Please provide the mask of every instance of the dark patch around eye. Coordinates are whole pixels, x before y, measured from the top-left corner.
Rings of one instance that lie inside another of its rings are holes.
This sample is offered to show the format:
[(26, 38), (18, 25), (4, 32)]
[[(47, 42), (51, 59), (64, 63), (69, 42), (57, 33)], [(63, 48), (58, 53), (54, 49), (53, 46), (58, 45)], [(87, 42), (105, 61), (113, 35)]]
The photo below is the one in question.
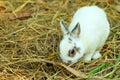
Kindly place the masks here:
[(73, 50), (69, 50), (68, 56), (70, 57), (74, 57), (76, 53), (74, 49)]

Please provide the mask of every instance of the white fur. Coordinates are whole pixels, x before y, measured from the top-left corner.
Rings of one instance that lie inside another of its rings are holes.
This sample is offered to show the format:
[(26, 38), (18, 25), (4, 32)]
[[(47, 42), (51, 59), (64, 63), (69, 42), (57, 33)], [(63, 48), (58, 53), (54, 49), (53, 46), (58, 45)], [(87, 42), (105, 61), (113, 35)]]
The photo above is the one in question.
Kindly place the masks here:
[[(99, 58), (101, 55), (100, 56), (100, 51), (104, 44), (110, 32), (109, 22), (108, 22), (105, 12), (100, 8), (96, 6), (89, 6), (85, 7), (78, 9), (76, 13), (74, 15), (71, 23), (67, 31), (65, 28), (64, 29), (65, 25), (64, 25), (60, 22), (61, 27), (64, 34), (63, 33), (63, 38), (60, 43), (60, 56), (63, 62), (68, 63), (70, 60), (72, 63), (76, 63), (81, 57), (84, 57), (84, 62), (90, 62), (92, 58), (95, 59)], [(71, 34), (67, 34), (67, 32), (71, 32), (75, 27), (78, 22), (80, 25), (80, 32), (79, 37), (75, 37), (70, 35)], [(80, 52), (78, 53), (73, 57), (69, 57), (68, 55), (68, 51), (74, 47), (75, 46), (80, 48)], [(71, 43), (68, 38), (71, 38), (72, 39)]]

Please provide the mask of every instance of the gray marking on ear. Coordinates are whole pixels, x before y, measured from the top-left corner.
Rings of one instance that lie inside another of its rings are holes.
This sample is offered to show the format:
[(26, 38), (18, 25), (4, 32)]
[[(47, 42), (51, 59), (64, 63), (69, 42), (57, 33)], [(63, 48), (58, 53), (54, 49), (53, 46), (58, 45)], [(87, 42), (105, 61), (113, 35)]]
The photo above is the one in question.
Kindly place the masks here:
[(78, 37), (80, 33), (80, 25), (81, 24), (77, 23), (71, 32), (72, 35), (76, 37)]
[(63, 33), (64, 35), (68, 33), (68, 29), (62, 20), (61, 22), (60, 20), (60, 25)]

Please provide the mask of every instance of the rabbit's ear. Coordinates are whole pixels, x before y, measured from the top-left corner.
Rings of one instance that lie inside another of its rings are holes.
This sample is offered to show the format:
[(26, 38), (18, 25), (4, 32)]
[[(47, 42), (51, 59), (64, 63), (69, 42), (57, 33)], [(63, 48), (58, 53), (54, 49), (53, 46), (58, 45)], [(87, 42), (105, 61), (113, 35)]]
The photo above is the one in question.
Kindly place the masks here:
[(63, 21), (60, 21), (60, 25), (63, 33), (64, 35), (68, 33), (68, 30)]
[(80, 25), (81, 24), (77, 23), (71, 32), (73, 36), (78, 37), (80, 33)]

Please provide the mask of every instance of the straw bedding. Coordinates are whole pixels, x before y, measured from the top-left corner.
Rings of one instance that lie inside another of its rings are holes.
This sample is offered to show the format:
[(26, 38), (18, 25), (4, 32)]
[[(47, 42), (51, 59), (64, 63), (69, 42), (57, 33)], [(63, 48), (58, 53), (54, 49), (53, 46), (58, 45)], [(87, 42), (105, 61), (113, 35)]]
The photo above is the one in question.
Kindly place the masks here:
[[(120, 78), (120, 65), (119, 67), (120, 61), (120, 9), (120, 5), (119, 7), (120, 1), (118, 0), (1, 0), (0, 3), (0, 80), (7, 80), (5, 79), (12, 80), (74, 80), (72, 79), (79, 80), (95, 80), (93, 79), (100, 80), (107, 80), (112, 79), (116, 80)], [(90, 5), (96, 5), (104, 9), (108, 17), (111, 27), (111, 31), (110, 35), (103, 48), (101, 52), (102, 53), (102, 57), (101, 58), (96, 60), (92, 60), (92, 62), (87, 64), (80, 61), (78, 63), (71, 65), (66, 64), (62, 63), (59, 57), (59, 43), (62, 38), (62, 34), (59, 23), (60, 20), (64, 20), (67, 25), (69, 25), (71, 21), (73, 15), (77, 9), (83, 6), (87, 6)]]

